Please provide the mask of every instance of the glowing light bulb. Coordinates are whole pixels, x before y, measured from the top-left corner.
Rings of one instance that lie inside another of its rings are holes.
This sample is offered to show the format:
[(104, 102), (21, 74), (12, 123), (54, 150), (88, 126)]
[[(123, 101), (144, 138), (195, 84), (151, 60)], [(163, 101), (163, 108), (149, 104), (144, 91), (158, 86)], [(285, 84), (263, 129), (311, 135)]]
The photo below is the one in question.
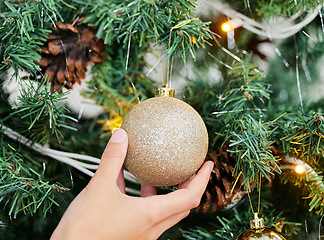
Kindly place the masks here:
[(306, 170), (306, 169), (302, 164), (301, 166), (300, 164), (295, 167), (295, 172), (299, 174), (303, 174)]
[(227, 32), (231, 30), (233, 30), (237, 28), (242, 26), (243, 22), (242, 19), (238, 18), (234, 18), (232, 19), (231, 19), (221, 25), (221, 27), (222, 31)]
[(231, 30), (231, 25), (227, 22), (226, 22), (222, 24), (221, 29), (225, 32), (229, 32), (227, 31)]

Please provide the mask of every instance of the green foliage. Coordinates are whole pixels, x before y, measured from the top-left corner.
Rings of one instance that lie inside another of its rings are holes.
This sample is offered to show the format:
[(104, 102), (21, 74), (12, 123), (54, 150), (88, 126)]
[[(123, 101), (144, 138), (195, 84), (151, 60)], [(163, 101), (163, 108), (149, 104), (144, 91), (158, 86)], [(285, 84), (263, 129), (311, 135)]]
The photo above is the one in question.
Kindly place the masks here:
[(61, 136), (59, 129), (63, 127), (72, 130), (77, 130), (65, 124), (67, 119), (74, 121), (78, 121), (73, 118), (65, 114), (68, 110), (59, 102), (65, 98), (66, 93), (57, 93), (59, 89), (51, 93), (49, 91), (45, 80), (43, 83), (36, 83), (36, 88), (31, 82), (29, 87), (22, 89), (19, 99), (19, 105), (13, 107), (14, 111), (12, 114), (20, 117), (20, 121), (19, 127), (21, 132), (34, 141), (44, 142), (48, 142), (52, 135), (55, 135), (59, 141)]
[(221, 144), (229, 144), (231, 154), (233, 154), (237, 160), (233, 174), (237, 176), (243, 175), (243, 183), (249, 188), (249, 184), (254, 184), (258, 182), (261, 174), (262, 178), (270, 180), (269, 175), (280, 172), (276, 159), (271, 152), (270, 147), (274, 142), (272, 138), (272, 131), (265, 122), (266, 103), (270, 96), (269, 84), (264, 81), (264, 75), (257, 69), (257, 65), (251, 61), (250, 56), (245, 56), (243, 60), (237, 61), (230, 68), (221, 83), (212, 86), (201, 81), (191, 82), (187, 87), (186, 93), (187, 97), (186, 100), (196, 108), (203, 117), (209, 129), (209, 134), (211, 141), (211, 147), (215, 149)]
[[(94, 77), (90, 80), (88, 84), (91, 90), (86, 92), (86, 96), (94, 98), (98, 104), (102, 106), (107, 110), (111, 112), (116, 112), (121, 115), (125, 115), (130, 110), (132, 106), (138, 103), (138, 99), (143, 100), (154, 96), (154, 91), (156, 87), (153, 81), (147, 78), (142, 71), (143, 66), (145, 65), (143, 59), (143, 49), (134, 44), (130, 45), (129, 55), (127, 55), (128, 50), (121, 47), (119, 43), (114, 45), (118, 47), (106, 49), (106, 61), (95, 65), (93, 69)], [(126, 61), (129, 56), (128, 62)]]
[[(272, 17), (283, 16), (291, 16), (302, 11), (312, 11), (318, 6), (324, 3), (324, 1), (314, 0), (298, 0), (300, 1), (292, 0), (270, 0), (272, 1), (260, 0), (262, 1), (258, 1), (259, 7), (259, 9), (255, 9), (262, 12), (264, 16), (264, 18), (268, 20)], [(247, 2), (247, 0), (244, 1)]]
[(223, 98), (222, 96), (223, 111), (233, 111), (234, 115), (241, 114), (240, 111), (249, 112), (256, 112), (260, 111), (260, 106), (265, 107), (264, 101), (270, 98), (269, 84), (262, 79), (266, 76), (261, 73), (256, 64), (251, 61), (250, 57), (246, 57), (240, 62), (236, 62), (232, 69), (228, 73), (227, 79), (229, 80), (228, 87), (225, 91)]
[(286, 114), (282, 117), (273, 123), (275, 130), (275, 134), (274, 138), (278, 144), (281, 154), (283, 154), (300, 159), (304, 162), (312, 164), (312, 163), (316, 163), (323, 158), (324, 154), (324, 120), (323, 116), (319, 113), (312, 113), (306, 114), (300, 111), (295, 112), (297, 113), (290, 113)]
[(251, 63), (249, 57), (245, 57), (242, 61), (237, 62), (229, 72), (226, 80), (229, 81), (225, 86), (224, 92), (217, 104), (217, 109), (214, 113), (219, 120), (223, 121), (224, 128), (214, 137), (216, 142), (219, 138), (223, 138), (224, 143), (228, 143), (231, 148), (231, 152), (236, 156), (237, 160), (234, 173), (237, 176), (243, 174), (243, 183), (249, 185), (258, 182), (261, 173), (261, 176), (270, 180), (268, 175), (274, 172), (280, 173), (275, 158), (269, 148), (272, 144), (271, 135), (267, 125), (264, 123), (263, 116), (266, 105), (265, 102), (270, 96), (269, 84), (263, 81), (264, 77), (257, 68), (255, 64)]
[(270, 181), (269, 175), (274, 175), (274, 172), (281, 173), (276, 162), (278, 160), (273, 155), (270, 148), (273, 142), (271, 139), (271, 132), (259, 121), (257, 121), (250, 116), (243, 116), (240, 120), (234, 121), (231, 126), (233, 130), (227, 133), (226, 139), (230, 142), (229, 146), (232, 150), (227, 150), (237, 156), (237, 162), (233, 172), (237, 177), (241, 172), (243, 176), (243, 184), (250, 185), (259, 181), (259, 174)]
[(282, 112), (289, 111), (293, 111), (300, 106), (299, 91), (297, 85), (297, 74), (296, 70), (298, 70), (298, 77), (300, 85), (302, 100), (303, 104), (306, 106), (322, 98), (321, 83), (321, 78), (320, 73), (322, 64), (321, 63), (324, 52), (324, 45), (323, 30), (320, 19), (316, 18), (312, 23), (306, 26), (302, 32), (297, 33), (294, 37), (290, 38), (278, 45), (278, 50), (280, 50), (280, 56), (275, 57), (270, 63), (269, 73), (267, 76), (267, 81), (271, 83), (271, 88), (272, 92), (271, 98), (271, 102), (274, 107), (273, 110), (278, 111), (278, 109)]
[[(93, 66), (93, 77), (89, 83), (91, 90), (85, 94), (93, 98), (107, 110), (121, 114), (125, 114), (133, 104), (152, 96), (155, 84), (143, 74), (144, 62), (144, 55), (148, 50), (157, 48), (156, 43), (167, 52), (168, 58), (179, 55), (185, 63), (188, 55), (196, 59), (197, 49), (205, 46), (211, 38), (207, 23), (192, 17), (196, 7), (194, 1), (184, 0), (171, 1), (133, 0), (120, 1), (64, 0), (4, 0), (0, 5), (0, 77), (11, 67), (17, 73), (19, 69), (35, 74), (41, 69), (37, 64), (40, 58), (39, 52), (49, 32), (48, 28), (58, 21), (70, 23), (83, 16), (90, 25), (98, 27), (97, 36), (105, 41), (107, 54), (105, 62)], [(266, 178), (276, 170), (276, 159), (268, 147), (277, 145), (282, 153), (299, 158), (313, 166), (318, 163), (317, 175), (306, 175), (299, 178), (291, 178), (291, 182), (304, 189), (310, 200), (310, 208), (322, 213), (322, 167), (323, 141), (322, 116), (313, 111), (309, 113), (296, 113), (295, 106), (300, 103), (297, 97), (295, 67), (299, 68), (301, 82), (308, 71), (312, 79), (316, 77), (315, 64), (323, 54), (323, 45), (322, 28), (318, 27), (315, 34), (307, 28), (306, 33), (311, 35), (310, 38), (301, 33), (296, 35), (296, 48), (290, 47), (295, 43), (294, 39), (287, 41), (286, 47), (279, 47), (283, 55), (275, 60), (277, 65), (270, 68), (272, 90), (279, 94), (272, 96), (272, 106), (267, 105), (270, 98), (270, 87), (249, 56), (230, 64), (232, 56), (212, 52), (218, 62), (222, 63), (218, 68), (223, 74), (223, 80), (218, 84), (210, 85), (204, 81), (191, 82), (186, 91), (187, 101), (196, 108), (203, 117), (207, 125), (211, 142), (210, 149), (214, 150), (221, 144), (229, 144), (231, 154), (237, 158), (234, 174), (243, 176), (246, 184), (257, 182), (260, 174)], [(7, 117), (9, 108), (1, 103), (0, 112), (2, 120), (35, 141), (40, 141), (65, 150), (100, 156), (107, 139), (100, 139), (101, 131), (95, 120), (91, 122), (84, 120), (75, 125), (83, 131), (72, 136), (68, 122), (73, 119), (66, 115), (66, 110), (59, 101), (66, 95), (55, 92), (50, 94), (42, 84), (22, 92), (19, 106), (15, 107), (15, 113)], [(57, 203), (52, 191), (65, 190), (60, 185), (50, 184), (45, 182), (40, 163), (45, 159), (40, 155), (38, 160), (27, 165), (23, 161), (21, 156), (5, 144), (1, 143), (2, 152), (0, 165), (1, 179), (7, 183), (0, 185), (0, 199), (7, 207), (10, 214), (14, 216), (20, 211), (33, 214), (39, 209), (44, 213), (49, 212), (49, 207)], [(290, 16), (301, 10), (311, 10), (324, 1), (296, 1), (292, 0), (246, 1), (241, 2), (235, 1), (232, 7), (253, 18), (264, 17), (268, 19), (273, 16)], [(183, 234), (190, 239), (231, 239), (240, 232), (249, 227), (248, 222), (249, 218), (246, 209), (227, 217), (216, 217), (216, 227), (211, 232), (201, 227)], [(65, 182), (70, 180), (61, 170), (62, 165), (52, 161), (47, 168), (47, 172), (51, 169), (51, 175)], [(236, 40), (244, 42), (238, 48), (246, 44), (246, 32), (235, 30)], [(291, 91), (293, 97), (275, 101), (283, 91)], [(81, 174), (73, 171), (74, 181), (82, 179), (84, 184), (89, 180)], [(53, 134), (60, 140), (63, 135), (66, 139), (62, 145), (52, 138)], [(289, 62), (289, 68), (283, 65), (282, 60)], [(284, 112), (290, 112), (275, 120), (273, 120)], [(227, 39), (224, 34), (223, 41), (224, 46)], [(205, 59), (201, 58), (200, 65), (204, 64)], [(229, 69), (224, 70), (226, 64), (230, 65)], [(268, 218), (274, 217), (267, 211)], [(273, 82), (280, 80), (280, 86)], [(300, 59), (296, 63), (296, 54)], [(279, 109), (282, 103), (284, 110)], [(282, 68), (276, 68), (280, 63)]]
[(12, 1), (4, 0), (0, 5), (0, 73), (12, 67), (16, 72), (19, 69), (34, 73), (40, 70), (38, 63), (41, 57), (39, 53), (49, 31), (47, 28), (52, 23), (62, 19), (60, 12), (61, 4), (64, 1), (48, 0), (36, 1), (32, 0), (20, 1)]
[(40, 210), (45, 215), (50, 210), (53, 205), (59, 205), (55, 200), (55, 192), (63, 193), (63, 192), (69, 190), (58, 184), (50, 184), (44, 180), (45, 165), (42, 173), (38, 173), (26, 165), (21, 155), (13, 148), (9, 145), (5, 146), (1, 143), (2, 146), (0, 150), (0, 171), (1, 175), (0, 182), (0, 201), (8, 210), (8, 214), (14, 218), (16, 218), (17, 214), (20, 212), (33, 215), (36, 211)]
[(309, 200), (309, 211), (316, 210), (316, 214), (323, 214), (324, 210), (323, 195), (324, 190), (322, 168), (323, 164), (322, 162), (324, 154), (324, 140), (323, 123), (324, 119), (322, 114), (311, 111), (306, 114), (300, 110), (295, 113), (288, 113), (283, 116), (273, 123), (275, 129), (274, 136), (280, 151), (282, 155), (292, 157), (302, 161), (310, 166), (304, 174), (298, 175), (290, 171), (284, 174), (281, 178), (284, 183), (290, 182), (300, 188), (304, 194), (308, 195), (307, 200)]
[[(94, 2), (90, 0), (73, 0), (73, 2), (80, 4), (84, 6), (84, 14), (87, 16), (86, 21), (91, 23), (98, 28), (97, 37), (103, 39), (105, 43), (111, 45), (116, 41), (123, 43), (124, 47), (127, 47), (129, 41), (136, 41), (140, 47), (147, 47), (148, 43), (155, 42), (155, 37), (157, 37), (159, 44), (164, 43), (167, 47), (171, 43), (168, 52), (169, 57), (175, 54), (182, 55), (184, 62), (189, 53), (195, 59), (195, 47), (203, 47), (207, 40), (212, 38), (208, 29), (208, 24), (192, 18), (191, 15), (196, 6), (192, 1), (184, 0), (173, 1), (169, 0), (166, 1), (134, 0), (121, 1), (117, 0), (106, 2), (102, 1)], [(176, 29), (173, 31), (170, 29)]]
[(281, 177), (281, 181), (286, 184), (286, 183), (290, 182), (299, 188), (304, 196), (303, 198), (307, 200), (309, 204), (309, 211), (316, 210), (316, 214), (322, 215), (324, 212), (324, 199), (323, 192), (324, 194), (323, 174), (321, 170), (317, 167), (313, 167), (312, 169), (308, 168), (304, 174), (297, 174), (292, 171), (288, 171), (284, 173)]

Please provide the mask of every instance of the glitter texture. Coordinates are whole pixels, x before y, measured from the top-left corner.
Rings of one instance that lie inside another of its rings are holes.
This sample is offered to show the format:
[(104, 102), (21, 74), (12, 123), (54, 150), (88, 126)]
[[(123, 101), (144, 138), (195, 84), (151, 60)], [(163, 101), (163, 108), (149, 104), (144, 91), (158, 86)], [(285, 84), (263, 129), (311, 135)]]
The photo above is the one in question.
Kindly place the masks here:
[(172, 97), (156, 97), (144, 101), (134, 107), (125, 118), (121, 127), (128, 133), (129, 146), (125, 162), (126, 168), (134, 175), (141, 180), (155, 186), (170, 186), (178, 184), (184, 181), (194, 174), (200, 167), (203, 163), (208, 150), (208, 135), (206, 127), (200, 115), (189, 105), (182, 101)]

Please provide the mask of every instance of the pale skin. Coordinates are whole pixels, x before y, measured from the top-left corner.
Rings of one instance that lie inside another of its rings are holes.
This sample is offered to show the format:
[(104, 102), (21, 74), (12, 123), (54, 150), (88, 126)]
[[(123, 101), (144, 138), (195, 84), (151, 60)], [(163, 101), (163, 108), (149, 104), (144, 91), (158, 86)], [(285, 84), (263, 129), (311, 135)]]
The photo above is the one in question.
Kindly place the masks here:
[(101, 162), (95, 174), (89, 183), (73, 201), (68, 208), (57, 227), (51, 236), (51, 240), (63, 239), (66, 240), (84, 239), (105, 240), (109, 239), (116, 240), (150, 240), (157, 239), (163, 232), (177, 223), (188, 215), (192, 209), (198, 206), (202, 195), (207, 185), (213, 166), (212, 162), (206, 162), (196, 174), (186, 181), (178, 186), (176, 191), (163, 195), (156, 195), (156, 188), (145, 183), (141, 183), (141, 197), (136, 197), (125, 195), (125, 184), (122, 165), (126, 155), (128, 144), (127, 134), (124, 130), (118, 129), (114, 133), (106, 147), (101, 159)]

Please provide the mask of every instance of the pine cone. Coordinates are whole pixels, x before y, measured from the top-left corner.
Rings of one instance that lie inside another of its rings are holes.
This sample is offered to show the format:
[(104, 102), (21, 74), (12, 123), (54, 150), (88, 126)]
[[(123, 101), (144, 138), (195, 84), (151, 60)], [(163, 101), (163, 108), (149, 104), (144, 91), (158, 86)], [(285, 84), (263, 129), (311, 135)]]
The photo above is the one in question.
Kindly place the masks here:
[(207, 161), (210, 160), (214, 162), (214, 170), (212, 173), (205, 192), (202, 197), (200, 205), (195, 211), (202, 212), (213, 212), (224, 208), (229, 205), (237, 202), (247, 193), (241, 185), (243, 180), (242, 175), (238, 180), (231, 195), (232, 189), (236, 179), (232, 175), (236, 161), (233, 157), (232, 158), (226, 150), (228, 148), (226, 146), (218, 148), (218, 155), (215, 151), (209, 154), (206, 158)]
[[(206, 157), (206, 161), (210, 160), (214, 162), (214, 170), (211, 175), (205, 192), (202, 197), (200, 205), (196, 209), (197, 212), (214, 212), (218, 210), (221, 210), (231, 204), (234, 204), (241, 200), (243, 196), (247, 194), (247, 192), (242, 185), (243, 179), (242, 174), (237, 181), (232, 192), (232, 188), (236, 180), (236, 176), (232, 176), (233, 172), (236, 162), (235, 156), (231, 156), (227, 150), (230, 148), (226, 145), (223, 146), (218, 148), (218, 153), (215, 151), (211, 153)], [(270, 149), (273, 155), (280, 157), (280, 154), (276, 147), (272, 146)], [(274, 178), (276, 174), (268, 174), (271, 183)], [(267, 178), (263, 178), (262, 181), (266, 181), (269, 182)], [(268, 163), (273, 167), (275, 165)], [(251, 187), (256, 187), (256, 185)]]
[[(80, 80), (85, 78), (85, 73), (87, 70), (87, 66), (93, 63), (104, 62), (103, 50), (104, 48), (104, 43), (96, 37), (96, 29), (89, 27), (85, 24), (78, 25), (74, 26), (70, 24), (64, 24), (60, 22), (56, 22), (56, 27), (51, 27), (52, 33), (48, 35), (46, 44), (42, 49), (42, 58), (38, 64), (42, 67), (42, 72), (44, 76), (48, 75), (48, 79), (51, 83), (51, 91), (53, 91), (66, 83), (65, 87), (70, 90), (76, 82), (80, 84)], [(80, 22), (84, 19), (81, 19), (77, 22)]]

